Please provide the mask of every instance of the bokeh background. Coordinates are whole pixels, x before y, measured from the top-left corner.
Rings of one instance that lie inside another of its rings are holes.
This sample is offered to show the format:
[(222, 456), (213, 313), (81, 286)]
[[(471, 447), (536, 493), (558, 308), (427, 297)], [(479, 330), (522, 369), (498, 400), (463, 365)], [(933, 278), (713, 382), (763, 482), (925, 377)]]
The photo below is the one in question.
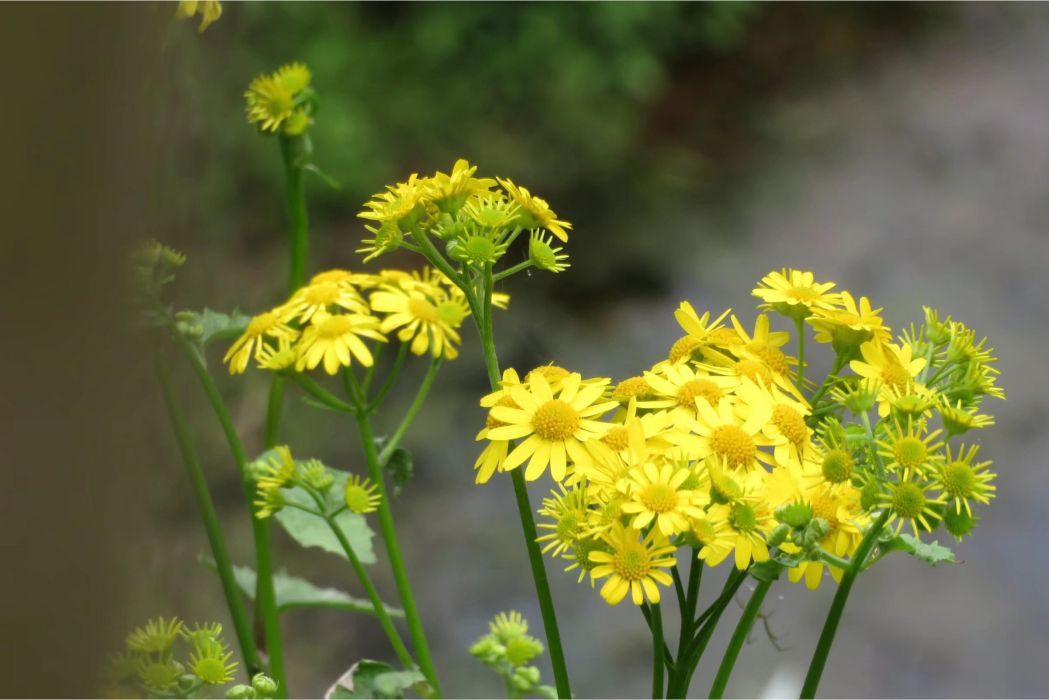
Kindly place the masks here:
[[(309, 63), (323, 105), (313, 132), (317, 162), (341, 187), (309, 182), (313, 270), (359, 266), (360, 204), (384, 184), (449, 166), (460, 156), (532, 188), (574, 225), (569, 272), (516, 277), (504, 286), (514, 301), (496, 323), (502, 362), (522, 369), (552, 361), (591, 376), (622, 378), (654, 363), (679, 334), (671, 313), (680, 300), (753, 319), (750, 288), (772, 268), (798, 266), (874, 300), (897, 329), (919, 318), (922, 303), (963, 318), (997, 347), (1008, 401), (991, 406), (999, 425), (980, 436), (1000, 475), (998, 497), (975, 536), (956, 547), (962, 563), (933, 569), (899, 555), (859, 579), (821, 689), (827, 696), (1045, 696), (1049, 642), (1046, 439), (1049, 332), (1049, 8), (1037, 4), (332, 4), (226, 3), (223, 17), (203, 34), (173, 19), (173, 4), (2, 6), (0, 56), (8, 80), (2, 126), (3, 265), (5, 486), (0, 491), (3, 553), (0, 690), (4, 695), (90, 695), (97, 691), (97, 669), (130, 627), (155, 614), (226, 620), (219, 585), (196, 561), (207, 544), (151, 379), (150, 347), (131, 327), (123, 265), (128, 247), (155, 237), (188, 253), (177, 291), (179, 306), (257, 311), (279, 301), (284, 284), (284, 218), (278, 145), (244, 123), (241, 94), (252, 76), (296, 59)], [(426, 410), (408, 438), (417, 473), (395, 505), (401, 539), (447, 694), (470, 697), (498, 695), (501, 683), (464, 651), (498, 610), (518, 609), (542, 629), (508, 480), (473, 486), (474, 434), (483, 417), (475, 402), (487, 387), (475, 338), (467, 331), (462, 356), (443, 371)], [(631, 697), (648, 693), (649, 635), (632, 606), (613, 607), (549, 563), (573, 684), (579, 696)], [(779, 649), (758, 629), (728, 690), (743, 697), (796, 695), (834, 588), (812, 592), (782, 583), (766, 605)], [(374, 620), (331, 611), (297, 611), (284, 617), (290, 681), (296, 695), (318, 695), (356, 659), (391, 657)], [(237, 560), (250, 557), (248, 521), (233, 467), (204, 402), (187, 374), (182, 391)], [(292, 401), (285, 434), (292, 445), (341, 468), (362, 470), (351, 424)], [(258, 372), (232, 380), (216, 369), (249, 449), (260, 446), (267, 384)], [(322, 584), (358, 591), (341, 561), (317, 550), (302, 550), (275, 534), (278, 566)], [(707, 658), (718, 659), (734, 619), (729, 617)], [(390, 598), (394, 589), (381, 561), (372, 571)], [(708, 688), (712, 662), (698, 675), (693, 692)], [(393, 256), (389, 265), (414, 265), (415, 258)]]

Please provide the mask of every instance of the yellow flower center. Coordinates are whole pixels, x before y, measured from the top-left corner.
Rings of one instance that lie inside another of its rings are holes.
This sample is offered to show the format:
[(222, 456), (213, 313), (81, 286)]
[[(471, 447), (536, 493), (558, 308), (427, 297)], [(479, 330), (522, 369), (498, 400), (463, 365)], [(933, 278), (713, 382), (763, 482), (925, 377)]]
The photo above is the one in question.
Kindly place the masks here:
[(706, 337), (706, 341), (711, 344), (718, 345), (731, 345), (739, 342), (739, 337), (735, 330), (728, 328), (719, 328), (708, 333)]
[(345, 498), (348, 509), (354, 513), (363, 513), (368, 512), (373, 509), (371, 505), (369, 492), (363, 487), (358, 485), (349, 485), (345, 491)]
[(765, 364), (775, 372), (785, 376), (789, 374), (790, 366), (786, 355), (777, 348), (770, 346), (766, 346), (757, 351), (758, 356), (765, 362)]
[(424, 299), (413, 297), (409, 297), (407, 304), (408, 312), (413, 316), (418, 319), (426, 322), (435, 323), (440, 321), (440, 315), (436, 307)]
[(807, 287), (792, 287), (783, 291), (785, 297), (801, 302), (806, 302), (814, 300), (819, 297), (819, 293), (812, 289)]
[(643, 377), (638, 376), (625, 379), (616, 386), (614, 393), (614, 398), (618, 400), (628, 400), (629, 398), (647, 395), (650, 391), (650, 387)]
[(837, 529), (840, 523), (837, 516), (838, 508), (838, 502), (828, 494), (819, 494), (811, 499), (811, 506), (814, 516), (821, 518), (827, 522), (830, 526), (832, 531)]
[(305, 288), (301, 292), (303, 300), (312, 306), (325, 306), (334, 303), (338, 297), (340, 292), (339, 288), (335, 284), (329, 283), (323, 283), (321, 284), (315, 284)]
[(847, 480), (851, 477), (853, 466), (853, 459), (851, 455), (842, 450), (835, 449), (827, 452), (824, 458), (821, 466), (822, 474), (827, 481), (833, 483), (841, 483)]
[(928, 451), (924, 442), (915, 437), (909, 436), (905, 436), (897, 440), (894, 446), (894, 455), (898, 463), (906, 469), (918, 469), (924, 464), (927, 457)]
[(548, 383), (553, 383), (567, 377), (571, 372), (561, 367), (554, 365), (546, 365), (534, 369), (527, 375), (526, 380), (530, 378), (533, 373), (537, 373), (541, 375), (546, 379)]
[(800, 445), (808, 438), (808, 430), (804, 419), (800, 413), (791, 406), (783, 404), (779, 404), (773, 409), (772, 422), (793, 445)]
[(757, 450), (753, 439), (739, 426), (728, 424), (717, 427), (711, 434), (709, 440), (711, 448), (714, 454), (725, 459), (731, 467), (747, 466), (755, 459)]
[(622, 578), (630, 582), (642, 580), (647, 577), (651, 568), (648, 552), (641, 543), (625, 543), (614, 555), (612, 565), (615, 572)]
[(744, 533), (754, 531), (757, 525), (757, 516), (753, 508), (746, 504), (742, 503), (737, 503), (732, 508), (730, 512), (729, 519), (731, 526), (738, 532)]
[(774, 377), (770, 369), (759, 362), (748, 359), (743, 359), (736, 363), (736, 369), (739, 375), (746, 377), (756, 382), (760, 379), (766, 384), (772, 384)]
[(352, 331), (353, 327), (353, 321), (348, 317), (344, 315), (334, 315), (324, 320), (316, 326), (316, 332), (319, 338), (329, 340), (344, 336)]
[(720, 387), (710, 379), (699, 378), (691, 380), (680, 387), (677, 393), (676, 398), (679, 405), (685, 408), (696, 410), (695, 399), (700, 396), (714, 407), (724, 395)]
[(923, 492), (919, 487), (912, 483), (903, 483), (896, 489), (892, 499), (892, 509), (900, 516), (905, 518), (914, 519), (920, 517), (926, 505), (926, 498)]
[(266, 312), (253, 318), (246, 329), (244, 335), (248, 337), (257, 337), (266, 333), (279, 324), (280, 320), (278, 315), (273, 312)]
[(225, 665), (220, 659), (212, 657), (206, 657), (199, 660), (193, 667), (194, 674), (199, 678), (207, 683), (214, 684), (221, 684), (225, 682), (228, 676)]
[(629, 445), (629, 432), (627, 428), (621, 426), (613, 428), (602, 438), (603, 442), (613, 450), (618, 451), (626, 449)]
[(970, 465), (962, 461), (956, 461), (949, 464), (943, 471), (942, 482), (944, 492), (954, 498), (969, 498), (973, 493), (975, 482), (975, 474)]
[(644, 506), (649, 510), (655, 513), (665, 513), (674, 510), (677, 505), (677, 492), (668, 485), (660, 483), (652, 483), (645, 487), (639, 494), (639, 499)]
[(540, 438), (550, 441), (563, 441), (573, 436), (579, 427), (580, 419), (575, 410), (566, 402), (558, 399), (554, 399), (543, 404), (536, 411), (533, 418), (533, 425), (536, 433)]
[(900, 390), (904, 390), (911, 379), (909, 372), (901, 365), (895, 363), (891, 363), (882, 367), (880, 373), (882, 381), (887, 385)]
[(440, 319), (454, 328), (458, 328), (468, 313), (461, 305), (453, 301), (444, 301), (437, 305), (436, 309)]
[(691, 354), (694, 349), (699, 346), (699, 342), (691, 336), (684, 336), (676, 341), (671, 347), (668, 353), (668, 360), (673, 363), (676, 363), (683, 358)]

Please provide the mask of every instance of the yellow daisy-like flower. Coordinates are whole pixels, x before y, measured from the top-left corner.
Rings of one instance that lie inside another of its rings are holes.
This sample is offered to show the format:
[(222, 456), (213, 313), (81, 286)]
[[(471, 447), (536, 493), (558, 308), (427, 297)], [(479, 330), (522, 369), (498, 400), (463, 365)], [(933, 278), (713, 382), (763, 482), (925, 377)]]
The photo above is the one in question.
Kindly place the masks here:
[(358, 214), (358, 217), (375, 221), (381, 224), (391, 224), (398, 230), (408, 230), (421, 218), (425, 211), (426, 181), (419, 179), (417, 174), (413, 173), (406, 182), (387, 187), (387, 191), (376, 194), (372, 199), (364, 205), (366, 209)]
[(378, 485), (373, 483), (370, 479), (351, 474), (347, 479), (344, 492), (344, 500), (348, 509), (353, 513), (364, 514), (376, 511), (381, 503), (381, 498)]
[(647, 600), (652, 603), (660, 603), (660, 593), (656, 583), (666, 586), (672, 585), (672, 580), (665, 570), (676, 565), (676, 561), (673, 556), (674, 548), (655, 528), (642, 538), (638, 530), (617, 523), (603, 538), (612, 552), (596, 551), (590, 553), (590, 560), (598, 565), (591, 572), (595, 579), (609, 577), (599, 592), (609, 605), (616, 605), (630, 593), (634, 604), (639, 606)]
[(231, 345), (224, 357), (223, 361), (229, 365), (230, 374), (238, 374), (244, 372), (250, 359), (254, 356), (258, 361), (265, 357), (265, 339), (270, 338), (277, 340), (292, 341), (298, 336), (298, 332), (289, 326), (282, 314), (277, 311), (270, 311), (254, 317), (249, 324), (242, 335)]
[(830, 310), (836, 308), (840, 301), (840, 293), (830, 292), (836, 285), (832, 282), (823, 283), (815, 281), (814, 273), (785, 268), (779, 271), (774, 271), (763, 277), (751, 294), (765, 302), (759, 308), (774, 310), (792, 318), (804, 318), (810, 315), (815, 308)]
[(654, 397), (638, 402), (640, 408), (670, 409), (694, 416), (697, 410), (697, 401), (703, 400), (710, 405), (716, 405), (724, 398), (734, 392), (740, 383), (737, 378), (723, 375), (712, 375), (702, 368), (698, 369), (686, 364), (672, 364), (668, 362), (659, 364), (650, 371), (644, 372), (643, 380), (650, 389)]
[(689, 518), (703, 516), (702, 507), (708, 499), (700, 492), (687, 488), (687, 483), (693, 475), (691, 469), (668, 463), (658, 466), (649, 461), (630, 470), (630, 492), (628, 500), (622, 505), (622, 513), (635, 515), (631, 525), (639, 531), (654, 520), (660, 532), (668, 536), (690, 529)]
[(453, 214), (461, 208), (470, 197), (486, 194), (496, 185), (496, 180), (488, 178), (475, 178), (474, 174), (478, 168), (464, 159), (459, 159), (454, 164), (450, 174), (438, 172), (426, 181), (426, 197), (444, 213)]
[(880, 383), (879, 400), (879, 416), (884, 417), (889, 414), (893, 397), (890, 390), (907, 391), (926, 364), (925, 358), (920, 357), (916, 358), (912, 357), (912, 348), (908, 345), (897, 345), (872, 341), (859, 346), (863, 359), (850, 361), (850, 367), (856, 374)]
[(769, 560), (769, 554), (764, 535), (774, 527), (774, 522), (771, 516), (756, 499), (745, 497), (732, 503), (712, 506), (707, 512), (711, 519), (723, 521), (733, 540), (734, 562), (737, 569), (744, 570), (753, 562), (759, 563)]
[(899, 482), (886, 484), (886, 490), (879, 496), (878, 503), (879, 507), (889, 509), (890, 515), (886, 525), (898, 535), (905, 522), (909, 523), (915, 536), (920, 536), (921, 531), (931, 531), (942, 516), (938, 506), (944, 506), (947, 501), (945, 495), (930, 496), (930, 490), (936, 487), (935, 483), (914, 472), (902, 477)]
[(177, 616), (169, 619), (158, 617), (147, 621), (144, 627), (137, 628), (130, 633), (126, 640), (126, 647), (131, 651), (149, 654), (163, 654), (170, 650), (175, 641), (180, 635), (184, 629), (184, 624)]
[(961, 435), (970, 430), (993, 426), (995, 422), (993, 416), (978, 413), (978, 409), (966, 407), (960, 399), (954, 405), (948, 400), (944, 399), (939, 409), (944, 428), (948, 435)]
[(693, 519), (691, 525), (691, 534), (697, 541), (699, 545), (698, 559), (704, 562), (711, 567), (715, 567), (727, 558), (733, 551), (735, 540), (735, 534), (724, 519), (711, 517), (706, 514), (701, 517)]
[(198, 14), (200, 15), (200, 23), (198, 27), (198, 32), (203, 32), (214, 22), (219, 19), (222, 13), (222, 7), (219, 0), (180, 0), (176, 12), (177, 17), (181, 19), (189, 19)]
[(834, 309), (813, 308), (813, 315), (806, 319), (816, 331), (815, 340), (822, 343), (831, 343), (835, 350), (839, 352), (851, 351), (868, 341), (881, 342), (888, 340), (891, 331), (884, 323), (880, 315), (882, 308), (874, 309), (867, 297), (861, 297), (858, 304), (849, 292), (843, 291), (841, 295), (841, 307)]
[(780, 348), (788, 342), (791, 334), (781, 331), (771, 331), (769, 318), (766, 314), (762, 314), (757, 317), (753, 336), (749, 335), (734, 314), (731, 318), (731, 322), (740, 339), (744, 356), (749, 355), (760, 361), (782, 379), (788, 379), (792, 373), (791, 366), (797, 364), (796, 358), (788, 357)]
[(772, 457), (758, 447), (771, 445), (772, 441), (763, 435), (763, 430), (774, 412), (771, 400), (764, 403), (749, 406), (748, 415), (743, 420), (730, 398), (721, 398), (715, 408), (705, 401), (697, 401), (698, 412), (695, 418), (687, 417), (678, 426), (687, 429), (693, 434), (684, 437), (672, 436), (671, 440), (693, 449), (698, 457), (703, 458), (711, 456), (724, 461), (730, 469), (747, 471), (760, 468), (762, 463), (768, 464), (773, 461)]
[(279, 68), (274, 75), (280, 82), (284, 88), (294, 95), (308, 88), (311, 82), (312, 77), (310, 72), (306, 65), (300, 62), (295, 62), (285, 65)]
[(927, 433), (927, 427), (924, 421), (908, 419), (905, 425), (899, 422), (886, 426), (886, 438), (877, 440), (877, 452), (885, 461), (885, 465), (888, 469), (901, 472), (905, 476), (915, 474), (927, 475), (938, 467), (943, 460), (942, 449), (945, 442), (936, 440), (942, 432), (938, 429)]
[(238, 662), (232, 660), (233, 653), (220, 641), (215, 639), (208, 639), (197, 643), (189, 659), (189, 668), (198, 679), (210, 685), (220, 685), (232, 681), (238, 666)]
[(410, 343), (411, 353), (421, 355), (429, 351), (436, 357), (457, 358), (458, 351), (455, 345), (461, 342), (459, 334), (442, 316), (437, 304), (448, 301), (442, 290), (432, 286), (426, 291), (420, 286), (411, 290), (395, 287), (387, 287), (371, 294), (370, 303), (373, 310), (387, 314), (382, 320), (380, 328), (384, 334), (397, 330), (397, 338), (403, 343)]
[(757, 405), (762, 412), (766, 410), (767, 405), (771, 402), (773, 407), (771, 415), (763, 430), (764, 434), (775, 444), (774, 455), (777, 463), (782, 465), (799, 464), (812, 447), (813, 430), (807, 426), (806, 419), (810, 413), (809, 407), (784, 393), (774, 385), (770, 387), (756, 384), (748, 379), (744, 381), (736, 392), (744, 412), (750, 405)]
[(529, 460), (524, 478), (530, 481), (537, 479), (550, 467), (551, 476), (558, 482), (565, 480), (569, 457), (576, 467), (588, 468), (593, 460), (582, 444), (587, 440), (601, 437), (608, 429), (608, 425), (594, 419), (619, 405), (614, 402), (602, 401), (605, 385), (583, 385), (579, 374), (573, 374), (566, 378), (560, 390), (554, 393), (543, 374), (531, 373), (527, 385), (512, 386), (508, 391), (518, 407), (494, 406), (490, 415), (507, 425), (487, 431), (489, 440), (511, 440), (526, 438), (511, 451), (501, 466), (506, 472)]
[(248, 119), (249, 123), (257, 124), (262, 131), (275, 132), (292, 116), (295, 106), (294, 94), (286, 87), (281, 79), (275, 75), (260, 75), (252, 81), (244, 95), (246, 100)]
[(543, 545), (542, 553), (552, 552), (552, 556), (559, 556), (568, 548), (572, 546), (586, 530), (588, 512), (585, 486), (568, 489), (560, 485), (560, 492), (553, 491), (551, 497), (544, 498), (542, 507), (538, 510), (539, 514), (552, 519), (551, 523), (540, 523), (537, 527), (541, 530), (549, 530), (546, 534), (537, 537), (536, 541)]
[(296, 370), (313, 369), (323, 362), (324, 371), (330, 375), (336, 374), (340, 368), (351, 366), (353, 357), (363, 366), (370, 367), (374, 362), (372, 354), (361, 338), (370, 338), (384, 343), (386, 339), (379, 329), (379, 321), (370, 315), (356, 314), (343, 314), (333, 315), (325, 312), (315, 314), (311, 320), (311, 324), (304, 329), (299, 344), (299, 357), (296, 364)]
[(348, 279), (338, 280), (334, 272), (324, 273), (328, 277), (320, 281), (314, 281), (296, 291), (292, 296), (279, 310), (285, 319), (293, 319), (306, 324), (318, 313), (340, 313), (344, 311), (354, 314), (368, 314), (368, 306), (357, 290)]
[(518, 186), (508, 179), (498, 179), (499, 183), (511, 198), (520, 208), (518, 215), (518, 224), (525, 228), (544, 228), (563, 242), (568, 242), (568, 232), (573, 226), (569, 223), (558, 219), (546, 201), (531, 194), (526, 188)]
[(998, 475), (988, 470), (992, 461), (975, 462), (976, 456), (980, 448), (976, 445), (970, 445), (966, 451), (966, 445), (960, 445), (956, 454), (952, 455), (950, 446), (947, 447), (947, 458), (939, 469), (937, 480), (939, 487), (948, 501), (948, 505), (953, 504), (955, 512), (959, 514), (964, 510), (968, 515), (972, 515), (971, 501), (987, 504), (995, 497), (997, 488), (991, 483)]
[(690, 355), (695, 349), (708, 344), (724, 344), (737, 340), (734, 333), (727, 334), (723, 333), (722, 321), (728, 316), (731, 310), (726, 310), (712, 321), (710, 311), (706, 311), (700, 317), (688, 301), (682, 301), (673, 315), (687, 335), (696, 344), (683, 354), (681, 347), (675, 354), (679, 357), (678, 361)]

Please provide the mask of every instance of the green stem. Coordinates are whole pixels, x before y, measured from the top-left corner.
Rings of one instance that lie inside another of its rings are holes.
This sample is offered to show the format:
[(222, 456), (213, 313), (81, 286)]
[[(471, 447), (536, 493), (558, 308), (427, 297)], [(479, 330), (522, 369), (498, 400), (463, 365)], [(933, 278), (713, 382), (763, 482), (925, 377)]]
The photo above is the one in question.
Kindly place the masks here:
[[(537, 540), (538, 535), (522, 469), (513, 469), (510, 473), (533, 578), (539, 604), (558, 697), (567, 699), (572, 697), (566, 664), (556, 616), (542, 553)], [(471, 289), (462, 288), (472, 309), (480, 338), (486, 367), (492, 389), (498, 389), (501, 376), (494, 340), (491, 310), (492, 275), (490, 268), (486, 271), (483, 287), (484, 293), (482, 303), (478, 304)]]
[(379, 465), (384, 467), (395, 451), (423, 405), (444, 358), (438, 357), (433, 359), (414, 400), (397, 429), (385, 444), (378, 456)]
[[(270, 549), (270, 527), (268, 522), (251, 517), (257, 571), (256, 614), (260, 618), (265, 645), (261, 647), (265, 649), (268, 655), (271, 675), (278, 684), (278, 697), (287, 697), (279, 617), (275, 597)], [(228, 410), (202, 358), (181, 334), (174, 332), (173, 338), (197, 376), (219, 421), (241, 478), (245, 499), (251, 513), (254, 497), (254, 484), (248, 472), (248, 461), (246, 453)]]
[[(664, 639), (662, 646), (662, 651), (664, 664), (668, 672), (672, 674), (675, 669), (675, 661), (671, 649)], [(644, 603), (638, 607), (642, 614), (650, 631), (653, 632), (653, 621), (649, 603)]]
[[(375, 398), (368, 402), (366, 410), (369, 413), (373, 412), (382, 402), (391, 390), (398, 375), (405, 361), (409, 347), (409, 343), (401, 343), (397, 355), (391, 368)], [(364, 398), (366, 398), (367, 383), (363, 386), (364, 392)]]
[(811, 661), (800, 696), (803, 700), (814, 698), (844, 609), (855, 580), (890, 516), (890, 512), (887, 508), (871, 526), (858, 547), (841, 579)]
[(357, 409), (353, 406), (343, 401), (329, 392), (313, 379), (302, 373), (294, 373), (291, 376), (300, 387), (308, 394), (322, 404), (333, 410), (348, 413), (352, 415), (356, 413)]
[(698, 558), (696, 549), (692, 549), (692, 556), (690, 564), (684, 608), (682, 614), (678, 647), (678, 656), (680, 657), (692, 635), (694, 628), (694, 621), (702, 574), (702, 563)]
[(498, 281), (509, 277), (515, 274), (531, 267), (533, 264), (531, 260), (527, 260), (523, 262), (502, 271), (493, 276), (493, 281)]
[(371, 603), (375, 613), (398, 658), (406, 669), (415, 668), (415, 663), (399, 634), (366, 570), (359, 560), (345, 534), (335, 521), (330, 516), (323, 516), (346, 554)]
[(759, 582), (752, 595), (736, 627), (717, 672), (709, 693), (710, 698), (721, 698), (723, 695), (741, 649), (748, 636), (756, 618), (760, 611), (761, 605), (773, 582), (771, 579)]
[(805, 326), (803, 318), (796, 318), (798, 353), (797, 386), (800, 391), (804, 391), (805, 372), (806, 368), (805, 351)]
[(814, 395), (810, 402), (814, 408), (817, 403), (832, 386), (837, 379), (839, 379), (838, 374), (845, 365), (845, 355), (841, 354), (836, 356), (834, 364), (830, 372), (827, 376), (823, 383)]
[(262, 671), (263, 667), (256, 648), (250, 619), (241, 593), (234, 576), (232, 563), (205, 476), (192, 442), (187, 424), (175, 398), (168, 369), (160, 360), (157, 368), (163, 396), (173, 428), (194, 492), (215, 563), (216, 572), (219, 576), (240, 649), (249, 677)]
[(279, 430), (284, 393), (285, 378), (275, 373), (272, 378), (269, 391), (265, 421), (264, 443), (267, 449), (274, 447), (279, 441)]
[(388, 494), (383, 476), (382, 465), (376, 450), (375, 441), (368, 414), (358, 412), (356, 419), (371, 479), (377, 487), (381, 499), (378, 511), (381, 532), (388, 555), (393, 574), (421, 670), (439, 697), (441, 691), (422, 624), (400, 550)]
[(665, 645), (662, 628), (661, 606), (659, 602), (650, 604), (653, 647), (652, 698), (662, 698), (664, 681), (664, 649)]
[(290, 227), (289, 232), (289, 264), (288, 291), (289, 295), (301, 287), (306, 282), (306, 275), (308, 251), (308, 221), (305, 196), (304, 172), (296, 151), (300, 141), (282, 134), (280, 138), (281, 153), (285, 172), (285, 195)]

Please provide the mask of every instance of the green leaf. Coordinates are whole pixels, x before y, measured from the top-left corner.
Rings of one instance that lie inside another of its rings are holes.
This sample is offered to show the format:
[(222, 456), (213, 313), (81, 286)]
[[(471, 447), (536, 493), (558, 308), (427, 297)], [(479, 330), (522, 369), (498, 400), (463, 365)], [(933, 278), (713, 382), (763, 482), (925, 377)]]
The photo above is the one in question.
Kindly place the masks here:
[(753, 564), (749, 569), (749, 573), (755, 578), (761, 581), (775, 581), (786, 568), (785, 565), (773, 559), (766, 560), (768, 561)]
[[(322, 518), (293, 507), (285, 507), (274, 516), (289, 535), (303, 547), (318, 547), (346, 559), (348, 559), (339, 541), (327, 522)], [(374, 534), (363, 516), (348, 511), (344, 511), (334, 518), (336, 524), (346, 536), (357, 558), (365, 565), (376, 561), (372, 545)], [(300, 488), (285, 490), (288, 500), (294, 499), (312, 506)], [(294, 492), (302, 492), (303, 496), (299, 496)]]
[[(274, 584), (277, 609), (282, 612), (290, 609), (308, 607), (319, 607), (336, 609), (366, 614), (375, 614), (370, 601), (354, 597), (343, 591), (332, 588), (321, 588), (302, 578), (290, 575), (282, 569), (274, 574)], [(234, 576), (239, 587), (249, 599), (253, 599), (256, 591), (256, 571), (250, 567), (234, 565)], [(403, 610), (384, 604), (387, 612), (393, 617), (403, 617)], [(213, 563), (207, 562), (212, 567)]]
[(251, 321), (251, 317), (241, 313), (236, 308), (229, 314), (224, 314), (205, 308), (200, 315), (200, 323), (203, 328), (203, 333), (200, 339), (201, 344), (205, 346), (214, 340), (238, 338), (243, 333)]
[(884, 551), (888, 552), (900, 550), (907, 553), (933, 566), (942, 563), (956, 563), (955, 553), (950, 549), (938, 544), (938, 542), (926, 543), (909, 534), (902, 534), (880, 545)]
[(413, 461), (411, 453), (406, 449), (402, 447), (397, 447), (393, 452), (384, 467), (390, 474), (393, 484), (393, 493), (394, 497), (399, 496), (404, 485), (409, 481), (413, 474)]
[(416, 669), (398, 671), (386, 663), (368, 660), (363, 660), (356, 663), (331, 686), (325, 695), (325, 699), (373, 698), (388, 699), (397, 699), (404, 698), (404, 692), (413, 685), (425, 682), (424, 676)]

